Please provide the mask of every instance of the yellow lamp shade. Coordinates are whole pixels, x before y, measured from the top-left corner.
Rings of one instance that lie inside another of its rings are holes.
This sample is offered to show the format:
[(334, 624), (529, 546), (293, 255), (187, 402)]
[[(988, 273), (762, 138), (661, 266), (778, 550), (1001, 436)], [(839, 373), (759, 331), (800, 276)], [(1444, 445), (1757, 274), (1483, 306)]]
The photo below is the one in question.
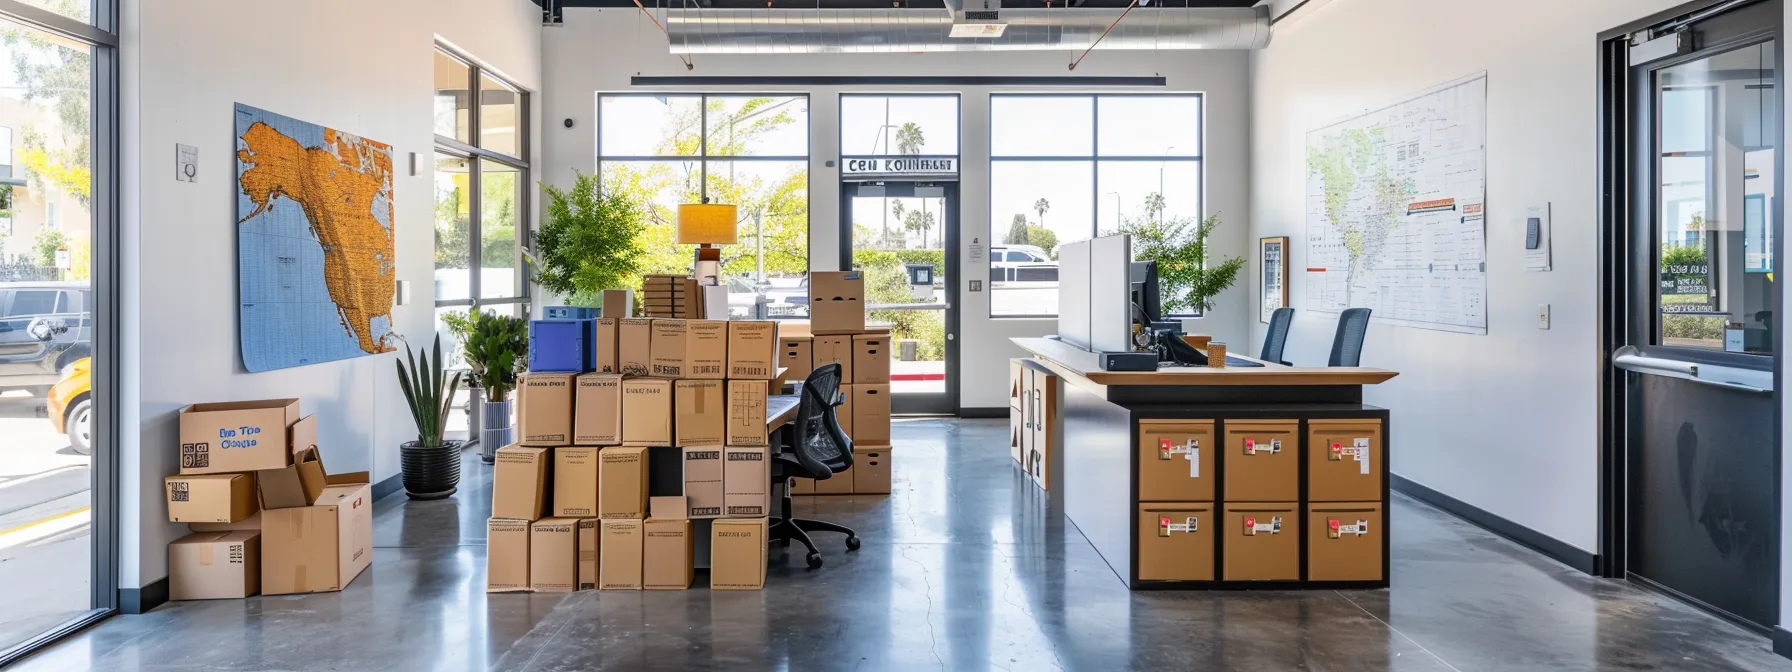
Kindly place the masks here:
[(678, 206), (676, 243), (681, 244), (735, 244), (737, 240), (737, 206), (726, 204), (682, 204)]

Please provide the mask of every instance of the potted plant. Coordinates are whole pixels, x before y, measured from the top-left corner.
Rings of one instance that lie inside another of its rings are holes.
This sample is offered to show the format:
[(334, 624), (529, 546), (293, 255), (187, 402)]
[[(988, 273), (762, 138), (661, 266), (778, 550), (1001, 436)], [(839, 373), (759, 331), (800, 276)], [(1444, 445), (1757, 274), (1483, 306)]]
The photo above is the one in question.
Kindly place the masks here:
[(479, 410), (479, 435), (481, 460), (489, 464), (495, 460), (495, 450), (513, 441), (511, 392), (515, 389), (518, 374), (525, 362), (528, 343), (527, 324), (523, 319), (489, 313), (472, 312), (470, 316), (470, 325), (464, 343), (464, 356), (471, 370), (470, 383), (484, 391), (484, 401)]
[(433, 360), (429, 352), (418, 358), (406, 344), (406, 359), (397, 361), (398, 376), (418, 433), (418, 439), (401, 445), (402, 481), (408, 495), (414, 499), (440, 499), (451, 495), (456, 491), (460, 475), (460, 441), (445, 440), (444, 435), (451, 404), (460, 382), (460, 372), (444, 372), (440, 336), (436, 335), (433, 345)]
[(640, 240), (648, 225), (642, 207), (621, 188), (601, 189), (597, 176), (575, 173), (576, 179), (571, 189), (564, 190), (544, 183), (543, 188), (548, 200), (542, 224), (536, 236), (538, 257), (535, 280), (542, 287), (565, 297), (573, 305), (598, 306), (602, 290), (623, 287), (629, 277), (639, 272), (641, 260), (645, 253)]
[(1218, 214), (1211, 215), (1197, 222), (1190, 218), (1163, 218), (1160, 205), (1153, 207), (1153, 200), (1148, 198), (1146, 217), (1125, 221), (1120, 232), (1131, 235), (1135, 260), (1156, 261), (1158, 269), (1162, 306), (1165, 313), (1191, 312), (1204, 313), (1212, 308), (1214, 299), (1235, 283), (1245, 263), (1243, 258), (1235, 256), (1221, 260), (1217, 265), (1208, 265), (1207, 238), (1221, 223)]

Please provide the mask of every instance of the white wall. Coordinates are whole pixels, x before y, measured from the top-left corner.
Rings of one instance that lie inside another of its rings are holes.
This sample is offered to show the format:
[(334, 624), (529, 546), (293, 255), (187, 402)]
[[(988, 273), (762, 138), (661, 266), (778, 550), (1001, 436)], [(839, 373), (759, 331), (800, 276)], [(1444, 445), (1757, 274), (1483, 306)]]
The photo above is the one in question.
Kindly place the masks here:
[[(1597, 257), (1597, 33), (1675, 6), (1680, 0), (1506, 0), (1338, 0), (1280, 22), (1270, 48), (1252, 55), (1252, 237), (1290, 236), (1293, 306), (1303, 307), (1305, 139), (1309, 131), (1442, 83), (1483, 71), (1488, 72), (1487, 153), (1488, 335), (1481, 336), (1373, 325), (1364, 351), (1364, 364), (1400, 371), (1400, 376), (1367, 392), (1367, 401), (1393, 411), (1393, 470), (1407, 478), (1586, 551), (1597, 548)], [(1554, 272), (1526, 273), (1521, 254), (1524, 208), (1543, 201), (1553, 203)], [(1287, 357), (1297, 363), (1324, 363), (1336, 317), (1300, 311), (1293, 326)], [(1474, 30), (1471, 40), (1442, 26), (1507, 26), (1514, 16), (1548, 17), (1514, 29)], [(1552, 305), (1552, 329), (1538, 330), (1535, 318), (1539, 303)]]
[[(539, 179), (562, 186), (571, 182), (573, 169), (591, 173), (595, 163), (595, 93), (631, 90), (630, 76), (684, 76), (684, 66), (668, 49), (664, 36), (636, 9), (566, 9), (564, 27), (544, 29), (543, 159)], [(1227, 255), (1247, 255), (1247, 127), (1246, 53), (1239, 51), (1128, 52), (1100, 51), (1092, 53), (1074, 74), (1096, 76), (1166, 76), (1168, 92), (1206, 92), (1207, 130), (1205, 154), (1207, 211), (1223, 213), (1226, 223), (1214, 236), (1212, 249)], [(695, 56), (695, 76), (905, 75), (1063, 76), (1073, 55), (1067, 52), (989, 52), (981, 53), (774, 55)], [(961, 256), (961, 404), (966, 407), (1005, 407), (1006, 358), (1022, 355), (1007, 339), (1055, 332), (1055, 321), (989, 319), (988, 293), (970, 293), (964, 280), (988, 277), (987, 262), (971, 264), (968, 254)], [(838, 158), (838, 93), (845, 91), (895, 91), (899, 88), (812, 86), (774, 92), (762, 86), (745, 88), (760, 93), (808, 93), (811, 97), (810, 233), (812, 270), (834, 270), (839, 261), (839, 169), (824, 164)], [(961, 93), (961, 239), (989, 238), (987, 106), (991, 87), (935, 87), (917, 90)], [(1222, 295), (1204, 330), (1232, 343), (1244, 342), (1249, 304), (1242, 277), (1239, 286)], [(727, 91), (727, 87), (692, 87), (689, 91)], [(576, 122), (570, 130), (561, 125), (568, 117)]]
[[(376, 481), (398, 473), (397, 446), (415, 433), (394, 378), (392, 354), (254, 374), (244, 373), (238, 348), (233, 105), (240, 102), (394, 145), (398, 275), (411, 283), (413, 303), (394, 309), (396, 331), (415, 339), (432, 335), (433, 218), (431, 177), (433, 45), (446, 41), (528, 90), (540, 91), (540, 9), (526, 0), (313, 0), (303, 3), (125, 1), (123, 30), (124, 260), (125, 379), (122, 386), (122, 588), (138, 588), (166, 576), (165, 544), (185, 532), (185, 526), (167, 523), (160, 480), (177, 471), (177, 410), (190, 402), (299, 397), (306, 413), (318, 413), (323, 456), (331, 471), (371, 470)], [(175, 182), (173, 174), (175, 143), (195, 145), (200, 150), (198, 183)], [(408, 175), (409, 154), (420, 156), (420, 174)]]

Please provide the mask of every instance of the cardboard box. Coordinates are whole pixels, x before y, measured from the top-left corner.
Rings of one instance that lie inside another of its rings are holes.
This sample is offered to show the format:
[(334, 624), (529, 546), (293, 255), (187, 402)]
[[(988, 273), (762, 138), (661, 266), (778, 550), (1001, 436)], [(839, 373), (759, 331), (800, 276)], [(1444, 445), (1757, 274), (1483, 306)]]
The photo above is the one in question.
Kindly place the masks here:
[(233, 523), (253, 516), (257, 511), (255, 479), (252, 474), (209, 474), (189, 476), (172, 476), (165, 478), (165, 494), (170, 523)]
[(728, 380), (726, 445), (761, 446), (768, 444), (767, 419), (767, 387), (763, 381), (753, 380)]
[(853, 385), (840, 385), (839, 389), (841, 397), (841, 403), (834, 407), (836, 421), (843, 433), (850, 438), (854, 438), (854, 427), (855, 393)]
[(289, 508), (312, 505), (321, 493), (327, 482), (326, 471), (321, 461), (321, 454), (317, 448), (317, 422), (314, 414), (294, 424), (290, 431), (293, 462), (284, 468), (259, 470), (256, 475), (259, 502), (262, 509)]
[(244, 530), (251, 531), (261, 531), (261, 514), (259, 510), (244, 520), (230, 523), (190, 523), (189, 527), (192, 532), (219, 532)]
[(518, 421), (518, 441), (521, 445), (546, 447), (571, 445), (573, 428), (574, 379), (577, 375), (569, 373), (539, 373), (532, 372), (520, 375), (517, 391)]
[(624, 518), (645, 518), (648, 493), (648, 449), (644, 447), (614, 447), (602, 449), (600, 455), (598, 517), (606, 520)]
[(856, 271), (838, 272), (811, 272), (809, 276), (811, 332), (818, 336), (832, 334), (853, 334), (865, 331), (865, 309), (863, 273)]
[(1218, 476), (1215, 460), (1220, 449), (1215, 440), (1215, 423), (1211, 420), (1141, 420), (1139, 424), (1139, 443), (1137, 450), (1139, 501), (1154, 502), (1214, 501)]
[(789, 486), (791, 495), (796, 496), (816, 495), (814, 486), (816, 482), (812, 479), (804, 478), (792, 478)]
[(543, 320), (532, 320), (529, 325), (528, 370), (534, 372), (581, 373), (590, 370), (595, 349), (592, 344), (595, 324), (589, 320), (547, 319)]
[(575, 381), (575, 409), (573, 421), (572, 444), (583, 446), (601, 446), (616, 445), (621, 442), (622, 414), (622, 375), (614, 373), (589, 373), (577, 377)]
[(627, 318), (620, 321), (618, 328), (618, 364), (621, 373), (632, 375), (649, 375), (651, 368), (652, 318)]
[(674, 439), (673, 425), (674, 413), (674, 381), (669, 379), (645, 378), (629, 378), (622, 382), (622, 404), (624, 421), (622, 425), (622, 442), (626, 445), (655, 446), (672, 446)]
[(642, 524), (644, 540), (643, 545), (643, 588), (647, 590), (684, 590), (690, 587), (693, 577), (693, 557), (694, 543), (691, 533), (691, 521), (684, 519), (665, 519), (649, 518)]
[(711, 590), (760, 590), (764, 588), (768, 542), (768, 525), (766, 517), (745, 519), (721, 519), (712, 523), (710, 568)]
[(1377, 502), (1316, 504), (1308, 504), (1307, 581), (1379, 581), (1383, 579), (1383, 536), (1385, 528), (1381, 504)]
[(787, 369), (788, 380), (804, 381), (814, 368), (813, 352), (814, 336), (794, 336), (786, 334), (779, 337), (779, 366)]
[(729, 446), (724, 448), (724, 515), (728, 517), (762, 517), (768, 515), (770, 480), (769, 449), (763, 446), (751, 446), (745, 447)]
[(196, 532), (170, 543), (168, 552), (169, 572), (169, 600), (219, 599), (244, 598), (259, 593), (261, 583), (261, 537), (258, 531)]
[(591, 590), (596, 588), (598, 579), (600, 538), (600, 520), (595, 518), (586, 518), (577, 520), (578, 552), (578, 581), (577, 590)]
[(683, 447), (684, 495), (687, 502), (687, 516), (693, 519), (716, 518), (722, 515), (725, 500), (723, 446)]
[(1382, 496), (1382, 472), (1385, 466), (1382, 444), (1381, 422), (1377, 419), (1313, 419), (1308, 421), (1307, 456), (1308, 473), (1307, 500), (1314, 502), (1354, 502), (1379, 501)]
[(1138, 578), (1142, 580), (1209, 581), (1214, 579), (1214, 559), (1215, 535), (1219, 528), (1212, 503), (1142, 503), (1138, 505), (1137, 533), (1138, 545)]
[(571, 592), (576, 589), (578, 577), (578, 518), (545, 518), (531, 524), (529, 585), (532, 592)]
[(1226, 453), (1222, 477), (1226, 501), (1231, 502), (1282, 502), (1297, 501), (1299, 494), (1299, 422), (1295, 420), (1253, 420), (1249, 421), (1227, 421), (1223, 428)]
[(682, 379), (675, 382), (675, 447), (723, 444), (725, 440), (729, 406), (724, 386), (725, 380), (694, 380)]
[(650, 347), (651, 375), (658, 377), (675, 378), (683, 377), (687, 350), (687, 321), (680, 319), (657, 319), (652, 323), (652, 341)]
[(852, 337), (853, 360), (852, 373), (852, 382), (856, 384), (888, 384), (890, 380), (892, 336), (887, 334), (860, 334)]
[(818, 369), (828, 364), (839, 364), (841, 368), (841, 385), (851, 384), (853, 380), (853, 339), (851, 335), (833, 335), (831, 336), (814, 336), (812, 345), (813, 368)]
[(597, 516), (599, 469), (599, 447), (561, 447), (552, 449), (553, 459), (552, 477), (553, 481), (551, 515), (560, 518), (589, 518)]
[(531, 548), (531, 525), (530, 521), (498, 518), (488, 518), (487, 567), (488, 583), (487, 592), (526, 592), (530, 590)]
[(550, 456), (548, 449), (513, 445), (495, 450), (494, 463), (492, 517), (497, 518), (531, 521), (541, 518), (546, 507)]
[(600, 559), (598, 588), (604, 590), (640, 590), (643, 583), (643, 558), (644, 548), (643, 521), (638, 519), (615, 519), (601, 521)]
[(891, 441), (891, 405), (889, 384), (856, 384), (851, 386), (854, 398), (852, 402), (852, 437), (854, 441), (878, 445), (888, 445)]
[(858, 466), (856, 465), (844, 471), (834, 473), (829, 479), (813, 480), (813, 495), (846, 495), (855, 493), (854, 472)]
[[(1222, 579), (1230, 581), (1265, 580), (1281, 580), (1292, 581), (1300, 579), (1300, 509), (1295, 503), (1248, 503), (1244, 504), (1225, 504), (1224, 509), (1225, 525), (1219, 533), (1227, 535), (1223, 548)], [(1229, 465), (1233, 458), (1228, 455)]]
[(686, 325), (683, 378), (723, 380), (727, 375), (729, 366), (728, 353), (730, 322), (722, 320), (689, 320)]
[(649, 518), (664, 520), (683, 520), (689, 518), (686, 496), (680, 495), (678, 496), (653, 496), (649, 498)]
[(602, 318), (628, 318), (633, 316), (635, 298), (633, 289), (604, 289), (601, 298)]
[(372, 494), (367, 472), (330, 476), (330, 483), (313, 506), (267, 510), (263, 512), (262, 542), (264, 551), (262, 585), (263, 593), (269, 595), (340, 591), (370, 566), (372, 547)]
[(592, 344), (594, 351), (592, 357), (593, 371), (600, 373), (621, 373), (618, 347), (620, 318), (604, 317), (595, 320)]
[(290, 463), (289, 429), (300, 420), (299, 399), (279, 399), (273, 400), (194, 404), (182, 410), (179, 417), (181, 462), (180, 473), (184, 475), (243, 472), (282, 468)]
[(778, 360), (778, 324), (774, 321), (730, 321), (728, 325), (728, 379), (741, 379), (770, 380), (775, 377)]
[(891, 446), (885, 445), (855, 444), (853, 448), (854, 452), (854, 465), (849, 471), (853, 485), (853, 492), (859, 494), (887, 494), (891, 492), (892, 479)]

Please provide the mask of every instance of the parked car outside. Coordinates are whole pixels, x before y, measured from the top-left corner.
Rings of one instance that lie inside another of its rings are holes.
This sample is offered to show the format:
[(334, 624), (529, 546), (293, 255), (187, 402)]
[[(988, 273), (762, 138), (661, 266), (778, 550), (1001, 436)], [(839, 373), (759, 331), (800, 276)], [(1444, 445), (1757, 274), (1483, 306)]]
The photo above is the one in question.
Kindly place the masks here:
[(86, 282), (0, 282), (0, 392), (25, 389), (35, 395), (42, 395), (65, 377), (66, 369), (77, 360), (90, 356), (92, 337), (92, 293)]
[(995, 282), (1058, 282), (1058, 263), (1050, 257), (1041, 247), (1026, 245), (1009, 245), (1007, 246), (991, 246), (990, 251), (990, 281)]
[(56, 433), (67, 435), (74, 451), (84, 455), (91, 454), (92, 440), (92, 418), (93, 404), (91, 392), (91, 357), (82, 357), (69, 366), (63, 379), (52, 387), (47, 395), (48, 416)]

